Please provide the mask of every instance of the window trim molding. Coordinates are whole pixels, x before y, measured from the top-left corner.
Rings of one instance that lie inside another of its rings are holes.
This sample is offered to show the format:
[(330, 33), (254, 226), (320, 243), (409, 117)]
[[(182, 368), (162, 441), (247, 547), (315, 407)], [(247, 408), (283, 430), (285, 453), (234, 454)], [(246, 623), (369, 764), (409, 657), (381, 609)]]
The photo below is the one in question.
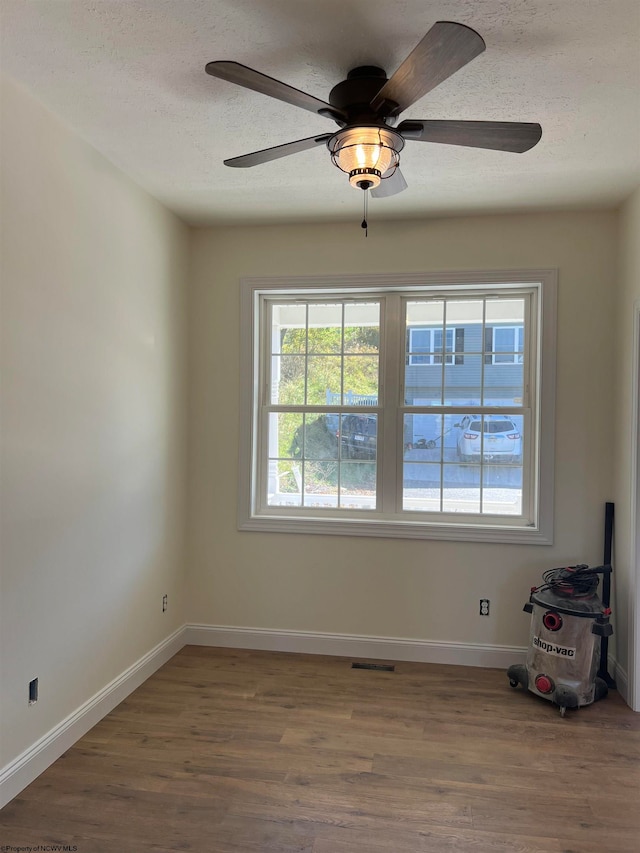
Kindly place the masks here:
[[(396, 274), (250, 277), (240, 279), (240, 364), (238, 530), (307, 534), (368, 536), (374, 537), (552, 545), (553, 541), (556, 356), (558, 271), (554, 268), (519, 269)], [(533, 322), (531, 329), (537, 340), (538, 405), (535, 409), (537, 444), (533, 451), (532, 467), (537, 483), (537, 524), (528, 528), (511, 526), (502, 517), (491, 525), (460, 522), (449, 523), (438, 518), (431, 523), (409, 519), (384, 520), (380, 519), (328, 518), (321, 515), (288, 517), (279, 509), (278, 515), (254, 513), (253, 483), (259, 482), (257, 468), (257, 411), (253, 403), (264, 377), (260, 372), (256, 305), (261, 293), (274, 291), (284, 297), (302, 292), (309, 296), (332, 288), (355, 294), (375, 289), (388, 292), (421, 287), (464, 292), (490, 287), (507, 289), (521, 285), (538, 286), (540, 324)]]

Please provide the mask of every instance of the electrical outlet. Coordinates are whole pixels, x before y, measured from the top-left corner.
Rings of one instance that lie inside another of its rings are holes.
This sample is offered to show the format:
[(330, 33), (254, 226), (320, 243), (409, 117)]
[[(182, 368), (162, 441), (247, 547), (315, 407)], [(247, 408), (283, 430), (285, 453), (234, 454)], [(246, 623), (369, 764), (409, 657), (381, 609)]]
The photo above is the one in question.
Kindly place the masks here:
[(490, 599), (480, 599), (479, 606), (479, 615), (484, 616), (489, 616), (490, 610)]
[(162, 600), (162, 612), (165, 612), (168, 608), (168, 595), (164, 594)]
[(28, 704), (30, 705), (35, 704), (38, 700), (38, 677), (29, 682), (28, 689)]

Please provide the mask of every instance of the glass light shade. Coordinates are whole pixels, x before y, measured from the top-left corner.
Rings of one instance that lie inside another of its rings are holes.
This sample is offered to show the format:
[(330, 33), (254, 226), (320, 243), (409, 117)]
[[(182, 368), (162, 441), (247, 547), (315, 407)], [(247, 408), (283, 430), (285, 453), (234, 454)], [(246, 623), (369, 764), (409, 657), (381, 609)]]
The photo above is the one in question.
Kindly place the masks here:
[(333, 161), (337, 167), (350, 175), (350, 183), (355, 186), (366, 180), (371, 188), (379, 185), (381, 178), (389, 169), (397, 166), (399, 162), (399, 152), (405, 143), (400, 135), (388, 129), (374, 126), (360, 126), (346, 129), (337, 133), (330, 141), (329, 145)]

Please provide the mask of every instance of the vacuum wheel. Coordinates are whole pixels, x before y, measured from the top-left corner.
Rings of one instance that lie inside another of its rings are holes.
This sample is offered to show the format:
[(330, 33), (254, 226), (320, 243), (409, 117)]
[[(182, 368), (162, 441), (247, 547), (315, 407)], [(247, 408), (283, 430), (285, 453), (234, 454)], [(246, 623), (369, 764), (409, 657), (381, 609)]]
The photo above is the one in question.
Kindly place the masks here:
[(528, 687), (528, 672), (526, 666), (520, 664), (516, 664), (509, 667), (506, 674), (509, 680), (509, 683), (512, 688), (516, 688), (521, 684), (526, 690)]
[(566, 706), (560, 706), (559, 708), (560, 716), (564, 718), (566, 713)]

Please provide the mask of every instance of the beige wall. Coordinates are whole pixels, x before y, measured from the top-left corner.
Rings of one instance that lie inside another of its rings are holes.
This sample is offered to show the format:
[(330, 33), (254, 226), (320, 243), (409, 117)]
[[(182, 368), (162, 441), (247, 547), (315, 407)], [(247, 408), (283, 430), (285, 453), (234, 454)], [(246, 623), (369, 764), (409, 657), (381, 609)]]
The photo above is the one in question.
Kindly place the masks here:
[[(634, 319), (640, 308), (640, 187), (620, 210), (619, 235), (619, 271), (616, 294), (616, 316), (614, 344), (616, 392), (613, 422), (615, 429), (614, 455), (615, 532), (615, 547), (614, 560), (617, 613), (621, 636), (633, 637), (629, 622), (630, 610), (637, 581), (633, 576), (636, 572), (633, 537), (638, 527), (638, 503), (634, 506), (630, 500), (635, 474), (630, 465), (632, 443), (637, 443), (637, 434), (632, 434), (633, 415), (632, 410), (634, 381), (638, 385), (638, 364), (634, 364)], [(640, 649), (631, 654), (627, 643), (618, 643), (618, 658), (628, 675), (635, 656), (635, 687), (640, 690)]]
[[(182, 596), (185, 450), (185, 329), (184, 280), (187, 272), (188, 230), (171, 214), (146, 195), (17, 86), (5, 80), (2, 90), (2, 361), (1, 650), (2, 655), (0, 767), (18, 755), (184, 623)], [(41, 697), (36, 705), (27, 707), (27, 683), (38, 676)], [(162, 594), (169, 594), (169, 611), (161, 613)]]
[[(424, 222), (378, 223), (372, 212), (368, 239), (361, 233), (355, 196), (353, 224), (335, 225), (202, 229), (194, 234), (190, 320), (190, 462), (188, 619), (196, 623), (486, 644), (527, 645), (528, 619), (521, 611), (529, 589), (546, 568), (579, 562), (600, 563), (602, 555), (604, 504), (612, 496), (613, 331), (617, 216), (612, 212), (464, 218)], [(238, 383), (239, 277), (252, 276), (517, 268), (556, 266), (559, 270), (555, 517), (554, 546), (524, 546), (271, 534), (236, 531), (239, 390)], [(492, 599), (492, 617), (478, 617), (479, 597)]]

